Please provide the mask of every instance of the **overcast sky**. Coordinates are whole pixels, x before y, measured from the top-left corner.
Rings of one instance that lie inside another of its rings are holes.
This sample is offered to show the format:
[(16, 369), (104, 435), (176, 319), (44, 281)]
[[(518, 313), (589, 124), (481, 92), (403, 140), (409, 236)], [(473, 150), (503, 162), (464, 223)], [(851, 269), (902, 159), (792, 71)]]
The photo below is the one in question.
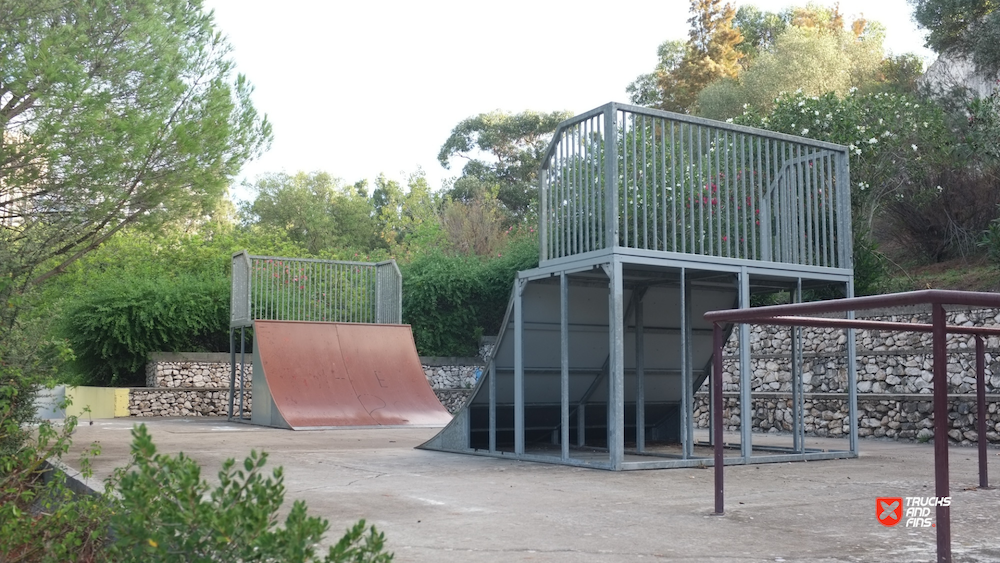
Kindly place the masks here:
[[(590, 0), (506, 0), (502, 2), (427, 0), (418, 2), (285, 0), (206, 0), (206, 7), (215, 10), (217, 26), (230, 38), (237, 67), (255, 85), (254, 104), (273, 123), (274, 141), (270, 152), (244, 167), (242, 177), (251, 180), (263, 172), (327, 171), (349, 183), (365, 178), (371, 181), (379, 174), (402, 181), (419, 167), (425, 171), (433, 189), (439, 188), (444, 178), (459, 174), (461, 161), (445, 171), (436, 160), (437, 153), (453, 127), (464, 118), (497, 109), (512, 112), (569, 110), (577, 114), (611, 101), (629, 102), (624, 89), (637, 75), (651, 71), (656, 63), (656, 47), (666, 39), (686, 39), (689, 1), (681, 0), (595, 2)], [(860, 15), (880, 22), (887, 28), (886, 48), (896, 54), (913, 52), (932, 60), (905, 0), (840, 0), (841, 10), (849, 20)], [(780, 0), (740, 2), (771, 11), (806, 3)]]

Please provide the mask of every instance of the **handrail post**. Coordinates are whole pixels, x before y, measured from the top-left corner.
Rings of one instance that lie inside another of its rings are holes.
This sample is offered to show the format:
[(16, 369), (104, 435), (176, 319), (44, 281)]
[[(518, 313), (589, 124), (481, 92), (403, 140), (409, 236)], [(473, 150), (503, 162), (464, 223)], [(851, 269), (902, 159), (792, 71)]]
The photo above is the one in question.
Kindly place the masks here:
[(619, 211), (618, 176), (617, 115), (617, 106), (613, 102), (605, 106), (604, 115), (605, 122), (604, 143), (606, 205), (605, 206), (605, 248), (613, 248), (618, 246), (619, 236), (619, 226), (618, 215)]
[[(548, 207), (547, 170), (548, 162), (544, 162), (539, 174), (539, 199), (540, 203), (539, 224), (539, 262), (543, 263), (548, 260)], [(552, 142), (559, 142), (559, 138), (555, 138)]]

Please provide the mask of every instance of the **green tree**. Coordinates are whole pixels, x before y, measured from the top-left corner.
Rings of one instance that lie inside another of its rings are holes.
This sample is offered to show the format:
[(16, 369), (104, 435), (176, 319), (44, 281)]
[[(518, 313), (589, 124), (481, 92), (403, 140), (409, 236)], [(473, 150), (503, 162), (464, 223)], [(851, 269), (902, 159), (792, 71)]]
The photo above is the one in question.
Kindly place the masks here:
[(762, 52), (770, 48), (778, 36), (788, 27), (789, 23), (787, 18), (778, 13), (763, 11), (752, 5), (744, 5), (737, 10), (733, 22), (733, 26), (738, 29), (744, 40), (736, 47), (743, 55), (744, 68)]
[(653, 72), (641, 75), (634, 81), (627, 86), (626, 90), (633, 104), (649, 107), (664, 107), (664, 96), (672, 93), (662, 91), (659, 86), (660, 77), (675, 72), (684, 60), (687, 48), (685, 42), (678, 40), (666, 40), (658, 48), (658, 63)]
[(243, 206), (244, 223), (248, 225), (281, 230), (293, 241), (301, 245), (311, 254), (316, 255), (336, 249), (369, 250), (377, 245), (377, 226), (371, 201), (363, 194), (363, 185), (345, 186), (342, 181), (325, 172), (306, 173), (301, 171), (293, 176), (283, 173), (272, 173), (261, 176), (252, 187), (256, 193), (255, 199)]
[(454, 129), (439, 151), (438, 160), (448, 170), (452, 158), (457, 156), (466, 160), (461, 176), (455, 181), (450, 194), (454, 199), (466, 200), (474, 198), (479, 192), (495, 187), (498, 198), (510, 215), (516, 219), (524, 218), (532, 209), (537, 197), (537, 175), (541, 160), (552, 133), (560, 122), (572, 116), (571, 112), (542, 113), (529, 111), (513, 114), (497, 111), (481, 114), (461, 121)]
[(674, 70), (666, 70), (657, 74), (658, 85), (661, 92), (659, 108), (684, 113), (693, 111), (699, 92), (713, 81), (722, 77), (735, 78), (739, 71), (742, 53), (736, 49), (743, 39), (739, 31), (733, 27), (735, 11), (730, 3), (722, 4), (721, 0), (691, 0), (691, 12), (689, 37), (684, 57)]
[(994, 74), (1000, 71), (1000, 5), (994, 0), (908, 0), (914, 9), (913, 17), (919, 25), (928, 31), (926, 46), (941, 54), (954, 53), (969, 56), (983, 74)]
[(0, 0), (2, 40), (0, 49), (0, 261), (4, 282), (0, 287), (0, 297), (54, 275), (129, 224), (153, 228), (180, 217), (202, 215), (215, 204), (244, 162), (261, 152), (270, 142), (270, 127), (250, 103), (251, 86), (242, 75), (234, 75), (229, 43), (215, 28), (212, 14), (204, 11), (200, 0), (41, 0), (30, 2)]
[(807, 96), (818, 96), (832, 91), (843, 97), (852, 88), (867, 88), (882, 80), (883, 61), (882, 36), (880, 25), (866, 25), (866, 30), (860, 38), (847, 29), (832, 30), (827, 25), (815, 26), (816, 17), (800, 20), (811, 24), (807, 26), (790, 25), (777, 37), (769, 48), (761, 52), (737, 80), (718, 80), (703, 90), (699, 99), (699, 113), (709, 118), (724, 119), (739, 115), (743, 104), (765, 111), (773, 105), (776, 98), (793, 85)]

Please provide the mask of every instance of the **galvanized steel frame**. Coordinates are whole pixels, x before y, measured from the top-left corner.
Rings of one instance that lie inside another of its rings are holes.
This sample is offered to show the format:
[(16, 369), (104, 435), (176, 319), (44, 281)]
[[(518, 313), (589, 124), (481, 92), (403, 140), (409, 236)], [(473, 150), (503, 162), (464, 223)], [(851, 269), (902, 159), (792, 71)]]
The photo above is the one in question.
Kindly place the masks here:
[(361, 322), (385, 324), (401, 324), (401, 275), (394, 260), (373, 263), (369, 262), (324, 260), (250, 255), (246, 250), (232, 254), (231, 327), (248, 327), (255, 320), (311, 321), (330, 322)]
[[(948, 427), (947, 334), (963, 334), (975, 336), (977, 418), (980, 488), (988, 489), (985, 430), (985, 349), (982, 338), (986, 335), (1000, 336), (1000, 327), (951, 326), (946, 324), (946, 307), (1000, 309), (1000, 294), (943, 290), (924, 290), (912, 292), (763, 307), (747, 310), (724, 310), (708, 312), (703, 317), (713, 323), (715, 337), (714, 370), (711, 386), (721, 392), (722, 324), (727, 323), (741, 323), (770, 324), (795, 327), (805, 326), (843, 328), (848, 329), (851, 343), (856, 328), (933, 333), (933, 407), (934, 421), (935, 497), (950, 497), (948, 436), (945, 431)], [(854, 319), (856, 311), (905, 306), (930, 306), (931, 324), (858, 320)], [(951, 545), (950, 506), (938, 503), (936, 510), (937, 560), (950, 562), (952, 558)], [(724, 466), (730, 463), (725, 459), (721, 441), (716, 441), (714, 458), (715, 478), (715, 514), (724, 514)], [(851, 447), (853, 452), (857, 442), (857, 384), (849, 386), (849, 398), (851, 409)], [(720, 396), (714, 399), (711, 426), (717, 430), (722, 428), (721, 400)], [(848, 313), (845, 319), (813, 317), (832, 313)], [(854, 366), (855, 356), (849, 351), (848, 360)]]
[[(401, 295), (402, 283), (401, 274), (394, 260), (379, 262), (340, 261), (252, 255), (245, 250), (232, 254), (230, 342), (231, 367), (228, 418), (232, 421), (249, 421), (244, 412), (246, 373), (246, 329), (252, 327), (255, 320), (307, 321), (401, 324), (402, 300)], [(240, 332), (239, 363), (236, 357), (236, 329)], [(240, 375), (237, 379), (237, 365), (241, 366)]]
[(608, 248), (620, 247), (833, 268), (851, 268), (851, 230), (848, 149), (840, 145), (646, 108), (610, 103), (560, 123), (544, 156), (539, 177), (540, 201), (540, 261), (544, 266), (548, 261)]

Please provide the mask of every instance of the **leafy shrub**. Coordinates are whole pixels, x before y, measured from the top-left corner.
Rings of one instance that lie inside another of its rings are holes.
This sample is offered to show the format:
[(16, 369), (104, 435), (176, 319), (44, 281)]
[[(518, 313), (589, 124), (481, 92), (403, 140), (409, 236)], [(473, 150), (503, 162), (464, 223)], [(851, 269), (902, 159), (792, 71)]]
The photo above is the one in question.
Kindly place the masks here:
[[(49, 480), (43, 479), (48, 462), (58, 461), (68, 450), (77, 421), (75, 417), (68, 417), (60, 429), (47, 421), (42, 422), (34, 435), (25, 435), (14, 414), (12, 395), (6, 391), (0, 396), (0, 441), (5, 443), (20, 442), (19, 448), (0, 457), (0, 539), (0, 562), (33, 562), (91, 561), (96, 559), (106, 543), (107, 522), (110, 517), (112, 505), (102, 496), (77, 496), (67, 488), (64, 474), (56, 471)], [(90, 476), (89, 466), (85, 459), (83, 475)], [(91, 455), (98, 450), (91, 448)]]
[(262, 474), (268, 455), (252, 452), (238, 470), (233, 459), (226, 460), (219, 474), (219, 485), (213, 489), (201, 476), (198, 464), (183, 454), (172, 456), (158, 454), (144, 424), (134, 429), (132, 449), (134, 470), (122, 474), (119, 486), (122, 501), (110, 520), (115, 540), (111, 554), (122, 561), (175, 562), (256, 561), (261, 562), (340, 562), (379, 563), (391, 561), (393, 555), (384, 552), (384, 535), (359, 520), (322, 559), (318, 555), (317, 545), (330, 526), (327, 520), (308, 515), (304, 501), (295, 501), (282, 526), (278, 527), (277, 513), (283, 503), (285, 491), (281, 467), (275, 469), (268, 478)]
[(183, 274), (175, 278), (139, 278), (106, 280), (104, 285), (95, 287), (68, 305), (63, 324), (65, 334), (76, 355), (76, 366), (86, 382), (101, 385), (141, 384), (148, 353), (160, 351), (228, 351), (229, 299), (229, 281), (223, 277), (201, 278)]
[(500, 328), (516, 272), (538, 266), (537, 238), (530, 232), (515, 234), (496, 257), (487, 258), (447, 255), (440, 251), (433, 251), (419, 256), (403, 267), (403, 321), (411, 325), (418, 350), (422, 355), (449, 356), (472, 356), (477, 354), (480, 337), (485, 334), (496, 334)]

